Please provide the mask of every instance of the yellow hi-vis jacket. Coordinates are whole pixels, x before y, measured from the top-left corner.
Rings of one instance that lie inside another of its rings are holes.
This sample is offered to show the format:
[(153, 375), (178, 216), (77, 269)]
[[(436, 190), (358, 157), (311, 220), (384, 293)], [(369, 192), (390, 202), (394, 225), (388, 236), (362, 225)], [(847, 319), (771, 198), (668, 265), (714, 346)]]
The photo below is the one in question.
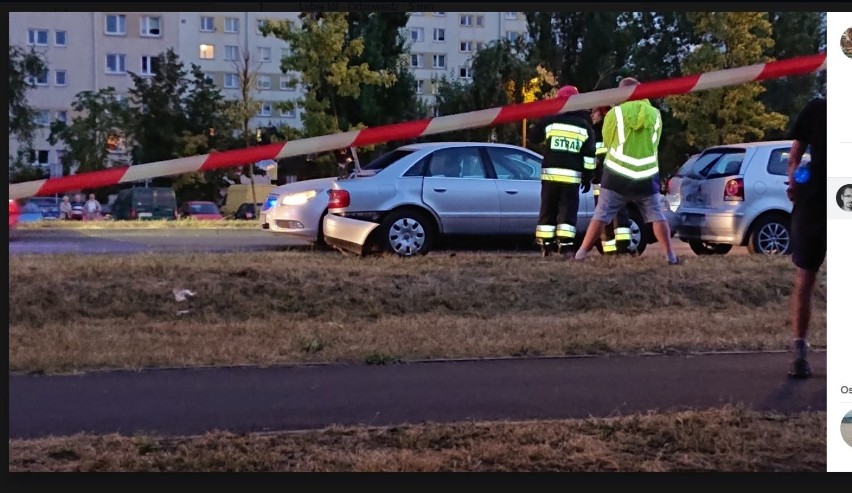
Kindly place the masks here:
[(602, 187), (623, 194), (633, 194), (648, 195), (659, 192), (659, 172), (657, 151), (662, 131), (662, 123), (660, 111), (651, 105), (647, 99), (630, 101), (614, 107), (605, 116), (603, 127), (603, 145), (606, 151), (602, 181)]

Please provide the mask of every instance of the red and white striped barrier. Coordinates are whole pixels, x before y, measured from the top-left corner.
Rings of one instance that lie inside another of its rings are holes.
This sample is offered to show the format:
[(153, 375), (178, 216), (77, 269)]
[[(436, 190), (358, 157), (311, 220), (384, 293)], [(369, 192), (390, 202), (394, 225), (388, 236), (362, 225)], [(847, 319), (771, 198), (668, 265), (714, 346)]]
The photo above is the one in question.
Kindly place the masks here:
[(119, 167), (58, 178), (10, 184), (10, 199), (15, 199), (109, 186), (152, 178), (238, 166), (260, 161), (376, 144), (472, 128), (485, 127), (553, 115), (575, 110), (617, 105), (626, 101), (650, 98), (657, 98), (824, 70), (826, 65), (826, 53), (818, 54), (670, 79), (643, 83), (637, 86), (622, 87), (578, 94), (567, 98), (563, 97), (395, 124), (236, 150), (226, 151), (126, 167)]

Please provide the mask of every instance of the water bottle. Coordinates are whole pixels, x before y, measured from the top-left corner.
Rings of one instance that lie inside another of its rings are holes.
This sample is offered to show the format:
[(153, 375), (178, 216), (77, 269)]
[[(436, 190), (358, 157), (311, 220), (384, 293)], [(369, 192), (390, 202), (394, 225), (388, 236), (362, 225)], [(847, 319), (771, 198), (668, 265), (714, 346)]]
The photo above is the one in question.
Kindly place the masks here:
[(793, 177), (794, 181), (798, 184), (802, 184), (806, 183), (810, 180), (811, 174), (809, 167), (809, 162), (800, 163), (800, 165), (794, 170)]

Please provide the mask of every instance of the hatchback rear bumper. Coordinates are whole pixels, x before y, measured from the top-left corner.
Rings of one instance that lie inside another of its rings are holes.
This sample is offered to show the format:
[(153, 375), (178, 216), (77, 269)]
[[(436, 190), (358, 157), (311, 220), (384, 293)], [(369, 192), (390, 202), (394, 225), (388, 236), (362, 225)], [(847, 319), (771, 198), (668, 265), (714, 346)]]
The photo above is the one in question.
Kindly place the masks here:
[(715, 243), (738, 245), (742, 243), (747, 227), (745, 213), (737, 212), (708, 213), (704, 210), (680, 208), (677, 213), (679, 220), (676, 236), (684, 241), (697, 240)]

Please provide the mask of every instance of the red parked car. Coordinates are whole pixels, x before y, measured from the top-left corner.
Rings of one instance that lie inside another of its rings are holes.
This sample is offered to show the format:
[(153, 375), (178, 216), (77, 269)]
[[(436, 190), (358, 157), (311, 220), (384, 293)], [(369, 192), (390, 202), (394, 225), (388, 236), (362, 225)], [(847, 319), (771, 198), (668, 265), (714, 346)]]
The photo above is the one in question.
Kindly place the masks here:
[(181, 206), (179, 213), (181, 218), (191, 218), (199, 220), (222, 220), (223, 217), (215, 203), (207, 201), (188, 201)]
[(17, 226), (19, 221), (20, 213), (20, 207), (16, 201), (9, 199), (9, 226), (10, 230)]

